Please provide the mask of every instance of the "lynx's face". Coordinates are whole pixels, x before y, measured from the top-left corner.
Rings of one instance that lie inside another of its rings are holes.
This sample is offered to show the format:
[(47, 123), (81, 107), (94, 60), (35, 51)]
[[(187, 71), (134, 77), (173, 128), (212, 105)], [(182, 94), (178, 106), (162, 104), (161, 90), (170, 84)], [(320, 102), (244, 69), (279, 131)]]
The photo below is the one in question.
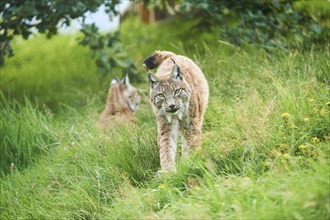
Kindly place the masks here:
[(129, 104), (128, 105), (133, 112), (135, 112), (139, 103), (140, 103), (140, 98), (139, 96), (136, 88), (130, 85), (126, 87), (123, 93), (125, 101)]
[(113, 99), (111, 100), (117, 107), (118, 108), (125, 108), (126, 105), (132, 112), (135, 112), (140, 102), (140, 97), (136, 88), (130, 84), (128, 76), (127, 75), (120, 81), (116, 78), (113, 79), (110, 86), (110, 91), (111, 89)]
[(173, 115), (177, 115), (180, 120), (188, 107), (190, 96), (190, 91), (189, 87), (187, 83), (183, 78), (182, 74), (180, 73), (179, 66), (175, 65), (172, 73), (169, 79), (160, 80), (153, 74), (149, 73), (149, 79), (151, 88), (150, 95), (151, 102), (153, 106), (155, 111), (160, 115), (164, 115), (168, 118)]

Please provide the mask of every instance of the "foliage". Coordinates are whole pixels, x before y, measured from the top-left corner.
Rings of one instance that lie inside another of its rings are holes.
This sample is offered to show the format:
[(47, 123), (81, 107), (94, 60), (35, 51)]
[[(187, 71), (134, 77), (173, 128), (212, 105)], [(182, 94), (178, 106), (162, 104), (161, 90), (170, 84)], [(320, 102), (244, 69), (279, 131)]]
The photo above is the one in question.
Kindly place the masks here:
[[(192, 0), (183, 0), (179, 10), (189, 17), (200, 17), (202, 18), (198, 28), (208, 29), (216, 26), (223, 27), (222, 35), (232, 43), (238, 45), (251, 44), (269, 49), (274, 49), (274, 47), (278, 47), (282, 49), (298, 45), (309, 46), (313, 43), (320, 44), (325, 44), (330, 36), (330, 31), (329, 24), (320, 22), (320, 18), (312, 16), (305, 12), (294, 7), (294, 2), (290, 0), (282, 1), (228, 1), (224, 0), (216, 1)], [(329, 22), (329, 17), (326, 18)]]
[(48, 38), (57, 33), (58, 27), (64, 25), (69, 26), (72, 19), (81, 18), (84, 20), (86, 11), (95, 12), (100, 5), (104, 4), (107, 12), (110, 16), (118, 14), (116, 6), (120, 1), (118, 0), (82, 0), (78, 1), (52, 0), (43, 0), (45, 1), (33, 0), (24, 1), (16, 0), (10, 0), (8, 1), (1, 1), (0, 6), (0, 30), (1, 28), (0, 37), (0, 49), (1, 53), (0, 60), (0, 65), (4, 65), (4, 56), (13, 55), (13, 52), (11, 48), (10, 43), (13, 39), (15, 35), (21, 35), (25, 40), (32, 34), (33, 28), (42, 33), (46, 33)]
[(105, 76), (110, 73), (113, 77), (115, 76), (114, 72), (118, 67), (122, 69), (123, 75), (130, 72), (130, 78), (134, 81), (139, 78), (135, 67), (131, 59), (129, 59), (122, 45), (119, 30), (113, 33), (103, 34), (105, 35), (100, 34), (97, 27), (93, 24), (91, 25), (84, 25), (81, 31), (84, 35), (83, 39), (80, 41), (80, 45), (89, 46), (93, 53), (93, 58), (95, 58), (95, 62), (103, 76)]

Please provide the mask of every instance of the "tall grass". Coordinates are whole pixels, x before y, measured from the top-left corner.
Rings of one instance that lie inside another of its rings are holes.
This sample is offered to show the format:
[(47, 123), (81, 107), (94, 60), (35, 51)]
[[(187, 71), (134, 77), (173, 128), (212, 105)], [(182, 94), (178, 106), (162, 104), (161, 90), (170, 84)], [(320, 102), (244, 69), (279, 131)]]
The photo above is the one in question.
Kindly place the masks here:
[(74, 119), (57, 125), (53, 130), (58, 146), (55, 151), (38, 160), (38, 164), (30, 167), (28, 172), (21, 172), (15, 169), (12, 173), (1, 180), (1, 198), (0, 207), (1, 218), (21, 217), (28, 218), (91, 218), (103, 216), (119, 189), (127, 185), (139, 185), (144, 181), (151, 179), (159, 168), (159, 162), (155, 140), (150, 130), (141, 130), (137, 128), (118, 124), (114, 130), (99, 131), (95, 125), (96, 118), (92, 115), (78, 116)]
[(1, 116), (0, 121), (0, 132), (1, 140), (0, 144), (1, 154), (0, 153), (1, 176), (10, 172), (10, 165), (14, 166), (14, 169), (23, 170), (37, 160), (41, 155), (45, 155), (50, 149), (55, 147), (56, 143), (51, 122), (51, 115), (48, 115), (43, 112), (37, 107), (33, 107), (29, 100), (25, 98), (25, 106), (17, 102), (11, 102), (0, 92), (0, 112)]
[[(68, 104), (53, 118), (44, 110), (27, 105), (13, 104), (7, 99), (1, 106), (2, 119), (1, 134), (15, 141), (14, 145), (6, 141), (1, 148), (11, 146), (36, 146), (36, 136), (44, 138), (42, 143), (56, 143), (51, 150), (38, 155), (32, 164), (28, 163), (25, 170), (16, 169), (11, 173), (6, 172), (0, 180), (0, 219), (20, 218), (91, 219), (237, 219), (330, 219), (330, 166), (329, 129), (330, 119), (329, 100), (330, 88), (328, 70), (330, 54), (328, 48), (317, 52), (313, 51), (302, 53), (298, 51), (284, 52), (278, 51), (270, 55), (261, 50), (235, 48), (221, 42), (213, 42), (212, 47), (195, 40), (197, 47), (186, 47), (180, 33), (171, 40), (165, 36), (175, 32), (172, 22), (160, 26), (144, 26), (138, 23), (133, 25), (124, 41), (137, 64), (156, 49), (168, 49), (190, 57), (200, 65), (208, 80), (210, 88), (209, 106), (206, 113), (202, 139), (202, 148), (189, 158), (178, 158), (178, 171), (158, 177), (159, 158), (156, 140), (157, 134), (154, 117), (147, 99), (148, 83), (137, 85), (143, 93), (143, 101), (136, 114), (138, 122), (136, 126), (113, 123), (110, 130), (99, 130), (95, 127), (101, 107), (99, 95), (90, 96), (83, 108), (77, 108)], [(5, 151), (5, 169), (9, 169), (11, 151)], [(75, 87), (73, 78), (67, 78), (72, 87), (81, 90), (80, 83)], [(17, 135), (17, 127), (24, 127), (23, 135)], [(204, 36), (208, 40), (213, 38), (211, 33)], [(158, 40), (155, 36), (161, 36), (165, 31), (164, 38)], [(29, 158), (26, 151), (23, 156)], [(62, 97), (65, 103), (70, 103)]]

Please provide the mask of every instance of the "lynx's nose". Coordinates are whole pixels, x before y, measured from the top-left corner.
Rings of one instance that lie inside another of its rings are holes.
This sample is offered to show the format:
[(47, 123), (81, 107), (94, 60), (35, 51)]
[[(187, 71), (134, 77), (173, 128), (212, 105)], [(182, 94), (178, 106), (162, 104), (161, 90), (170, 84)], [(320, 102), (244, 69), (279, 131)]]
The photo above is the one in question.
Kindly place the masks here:
[(176, 105), (172, 104), (170, 105), (169, 106), (169, 107), (171, 110), (175, 108), (175, 106)]
[(170, 104), (166, 110), (166, 112), (172, 113), (176, 113), (179, 109), (180, 107), (173, 104), (171, 104), (171, 106)]

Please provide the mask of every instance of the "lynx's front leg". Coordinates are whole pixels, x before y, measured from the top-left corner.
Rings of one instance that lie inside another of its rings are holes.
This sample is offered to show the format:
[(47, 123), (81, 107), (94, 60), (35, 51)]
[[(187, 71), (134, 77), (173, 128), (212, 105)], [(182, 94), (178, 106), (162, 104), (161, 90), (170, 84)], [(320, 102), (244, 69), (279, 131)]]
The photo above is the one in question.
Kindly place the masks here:
[(159, 122), (157, 123), (158, 129), (158, 143), (160, 156), (161, 170), (162, 171), (175, 170), (175, 160), (176, 154), (177, 142), (179, 131), (179, 123), (177, 119), (173, 119), (170, 123), (167, 121), (165, 117), (159, 117), (157, 121)]

